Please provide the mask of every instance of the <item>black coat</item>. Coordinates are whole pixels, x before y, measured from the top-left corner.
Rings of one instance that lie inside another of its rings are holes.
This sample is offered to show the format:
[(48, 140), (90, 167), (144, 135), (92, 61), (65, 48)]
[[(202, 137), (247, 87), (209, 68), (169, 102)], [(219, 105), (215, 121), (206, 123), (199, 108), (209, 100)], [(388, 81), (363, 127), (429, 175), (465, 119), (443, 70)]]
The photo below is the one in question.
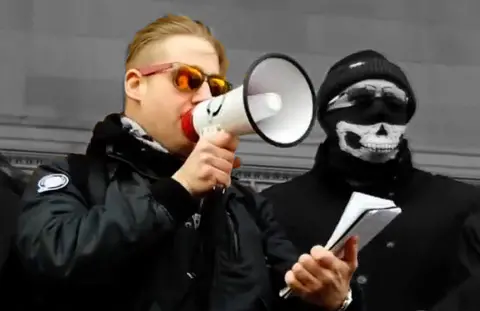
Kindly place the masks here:
[[(313, 244), (325, 244), (338, 222), (353, 190), (393, 200), (404, 212), (359, 253), (359, 266), (355, 278), (362, 287), (367, 311), (406, 311), (427, 310), (442, 299), (458, 285), (472, 275), (480, 263), (480, 246), (478, 236), (480, 221), (471, 216), (467, 222), (467, 217), (480, 208), (479, 190), (473, 186), (459, 182), (447, 177), (436, 175), (416, 169), (412, 165), (410, 153), (406, 144), (396, 164), (384, 167), (391, 172), (374, 186), (359, 189), (346, 182), (347, 176), (355, 174), (355, 167), (333, 165), (325, 146), (319, 148), (315, 166), (311, 171), (288, 182), (270, 187), (262, 193), (273, 202), (276, 219), (286, 228), (287, 234), (302, 253), (308, 251)], [(384, 173), (370, 170), (373, 177)], [(367, 168), (362, 175), (370, 174)]]
[[(15, 250), (13, 242), (17, 227), (17, 223), (21, 208), (20, 198), (28, 178), (28, 174), (10, 165), (7, 159), (0, 155), (0, 257), (0, 309), (3, 309), (7, 304), (9, 309), (14, 310), (19, 310), (22, 308), (20, 304), (24, 298), (23, 291), (26, 287), (22, 282), (22, 269)], [(22, 297), (17, 299), (15, 296), (21, 294)]]
[(464, 282), (453, 291), (436, 305), (431, 311), (476, 311), (480, 310), (480, 275), (476, 275), (471, 277)]
[(16, 224), (20, 210), (20, 199), (18, 195), (13, 192), (9, 185), (9, 177), (2, 172), (0, 172), (0, 196), (1, 200), (0, 209), (0, 271), (1, 271), (10, 253), (11, 242), (16, 230)]
[(4, 156), (0, 155), (0, 197), (1, 201), (0, 206), (0, 272), (11, 252), (11, 246), (12, 238), (16, 231), (17, 220), (20, 213), (20, 198), (28, 178), (27, 174), (19, 169), (12, 166)]
[[(86, 156), (79, 155), (57, 160), (49, 165), (43, 165), (35, 172), (32, 183), (27, 187), (24, 196), (25, 206), (19, 221), (18, 247), (33, 279), (39, 282), (36, 298), (38, 308), (53, 310), (85, 310), (91, 308), (109, 310), (160, 310), (164, 311), (195, 310), (241, 310), (262, 311), (273, 310), (275, 302), (279, 302), (277, 292), (284, 285), (283, 276), (298, 258), (295, 248), (286, 238), (272, 215), (271, 206), (262, 198), (252, 192), (241, 191), (237, 185), (229, 188), (224, 195), (204, 200), (202, 206), (202, 219), (199, 229), (195, 229), (193, 215), (199, 211), (199, 200), (194, 198), (179, 184), (169, 177), (183, 164), (173, 156), (151, 149), (122, 130), (118, 115), (112, 115), (97, 125)], [(54, 173), (66, 175), (69, 179), (63, 187), (39, 193), (37, 185), (42, 178)]]

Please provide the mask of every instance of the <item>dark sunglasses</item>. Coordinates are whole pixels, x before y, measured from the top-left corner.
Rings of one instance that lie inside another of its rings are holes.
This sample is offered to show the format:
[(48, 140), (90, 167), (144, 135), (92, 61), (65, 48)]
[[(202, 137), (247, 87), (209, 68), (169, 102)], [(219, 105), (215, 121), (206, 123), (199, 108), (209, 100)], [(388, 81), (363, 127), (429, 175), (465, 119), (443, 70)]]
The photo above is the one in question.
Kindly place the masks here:
[(168, 71), (172, 71), (172, 82), (177, 89), (182, 92), (193, 92), (199, 89), (205, 81), (206, 81), (209, 86), (212, 96), (218, 96), (226, 93), (232, 89), (232, 85), (221, 75), (207, 75), (199, 67), (178, 63), (167, 63), (165, 64), (153, 65), (142, 68), (136, 68), (144, 76), (148, 76), (156, 74), (160, 74)]
[(353, 87), (344, 91), (330, 101), (328, 105), (328, 110), (350, 107), (356, 104), (365, 104), (372, 103), (377, 98), (382, 98), (386, 103), (402, 106), (407, 104), (409, 100), (408, 95), (402, 90), (398, 88), (390, 87), (377, 88), (376, 86), (366, 85), (361, 87)]

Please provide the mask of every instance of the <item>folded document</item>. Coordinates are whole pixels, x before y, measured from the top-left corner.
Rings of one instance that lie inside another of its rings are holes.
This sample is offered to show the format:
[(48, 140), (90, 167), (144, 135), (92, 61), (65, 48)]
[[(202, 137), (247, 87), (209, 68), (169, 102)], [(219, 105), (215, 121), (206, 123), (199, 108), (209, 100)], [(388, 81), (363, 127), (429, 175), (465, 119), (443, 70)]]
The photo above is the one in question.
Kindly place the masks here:
[(393, 201), (357, 192), (354, 192), (351, 197), (335, 229), (325, 247), (335, 253), (341, 250), (348, 239), (353, 236), (359, 236), (359, 251), (365, 246), (389, 224), (394, 219), (401, 213), (401, 208), (397, 207)]

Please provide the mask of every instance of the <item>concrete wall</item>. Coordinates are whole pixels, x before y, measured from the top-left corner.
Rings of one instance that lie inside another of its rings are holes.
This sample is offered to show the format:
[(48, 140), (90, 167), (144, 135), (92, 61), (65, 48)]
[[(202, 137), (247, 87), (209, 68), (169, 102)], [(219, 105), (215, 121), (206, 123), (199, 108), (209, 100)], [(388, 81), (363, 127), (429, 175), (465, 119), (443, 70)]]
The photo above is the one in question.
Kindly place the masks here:
[[(164, 1), (146, 0), (1, 0), (0, 5), (0, 149), (60, 153), (83, 150), (93, 124), (106, 113), (121, 109), (122, 65), (126, 44), (135, 31), (154, 18), (167, 13), (183, 13), (205, 21), (226, 44), (232, 64), (229, 77), (239, 84), (248, 65), (264, 52), (285, 52), (296, 58), (307, 68), (314, 82), (318, 86), (325, 71), (335, 60), (357, 49), (373, 48), (400, 62), (409, 75), (418, 94), (419, 108), (409, 131), (417, 163), (426, 169), (463, 177), (480, 178), (480, 124), (477, 120), (480, 113), (479, 93), (480, 85), (480, 2), (471, 0), (365, 0), (361, 1), (347, 0), (204, 0), (200, 1), (186, 0)], [(303, 145), (289, 150), (279, 150), (265, 145), (254, 137), (244, 139), (240, 149), (245, 163), (251, 165), (308, 168), (317, 144), (324, 137), (318, 127)]]

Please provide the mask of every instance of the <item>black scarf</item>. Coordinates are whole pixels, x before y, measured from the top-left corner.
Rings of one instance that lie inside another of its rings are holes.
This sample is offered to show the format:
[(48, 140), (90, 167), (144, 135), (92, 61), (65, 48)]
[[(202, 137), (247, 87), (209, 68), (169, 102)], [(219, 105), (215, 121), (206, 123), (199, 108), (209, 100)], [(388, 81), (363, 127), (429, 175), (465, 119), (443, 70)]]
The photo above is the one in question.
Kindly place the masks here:
[(408, 147), (408, 143), (405, 139), (400, 143), (397, 156), (393, 159), (385, 163), (373, 163), (361, 160), (339, 149), (338, 142), (333, 139), (328, 139), (319, 146), (315, 159), (315, 164), (312, 170), (316, 176), (323, 179), (328, 184), (337, 189), (342, 188), (347, 191), (358, 191), (382, 196), (389, 192), (394, 191), (400, 183), (405, 182), (411, 175), (413, 168), (411, 153)]
[(135, 167), (144, 172), (152, 172), (159, 177), (172, 176), (183, 164), (183, 160), (175, 155), (160, 151), (136, 137), (129, 128), (125, 127), (121, 121), (122, 114), (112, 114), (107, 116), (104, 120), (96, 124), (93, 131), (93, 136), (87, 149), (87, 155), (99, 157), (105, 157), (107, 152), (113, 152), (121, 155), (121, 157), (135, 165)]

